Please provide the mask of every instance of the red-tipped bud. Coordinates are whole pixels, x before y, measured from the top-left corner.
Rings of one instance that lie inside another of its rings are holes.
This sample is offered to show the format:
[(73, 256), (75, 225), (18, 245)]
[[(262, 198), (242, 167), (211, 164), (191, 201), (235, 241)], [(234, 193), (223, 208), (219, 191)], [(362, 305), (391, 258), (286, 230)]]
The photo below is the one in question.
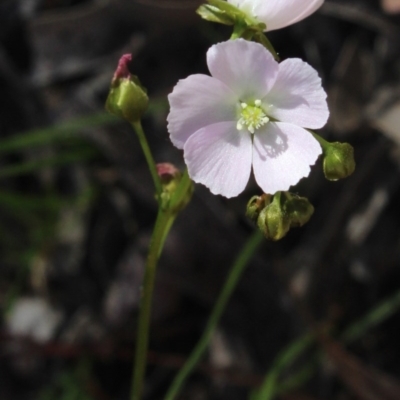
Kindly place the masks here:
[(132, 123), (140, 121), (148, 106), (148, 97), (145, 89), (142, 87), (138, 78), (130, 73), (128, 66), (133, 57), (129, 54), (125, 54), (120, 59), (112, 80), (110, 89), (106, 104), (106, 109), (111, 113)]

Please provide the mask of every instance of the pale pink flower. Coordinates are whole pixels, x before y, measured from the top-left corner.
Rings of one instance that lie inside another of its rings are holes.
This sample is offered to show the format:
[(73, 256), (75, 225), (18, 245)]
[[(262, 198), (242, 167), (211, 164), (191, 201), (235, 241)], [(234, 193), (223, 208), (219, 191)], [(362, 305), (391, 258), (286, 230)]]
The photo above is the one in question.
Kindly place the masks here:
[(190, 177), (196, 182), (204, 184), (215, 194), (220, 194), (228, 198), (239, 195), (245, 188), (253, 166), (256, 181), (263, 191), (270, 194), (288, 189), (302, 178), (308, 176), (310, 169), (321, 153), (321, 147), (314, 137), (304, 128), (317, 129), (323, 127), (329, 115), (324, 91), (317, 73), (312, 67), (299, 59), (289, 59), (278, 64), (267, 50), (260, 44), (239, 39), (214, 45), (207, 51), (207, 63), (212, 76), (197, 74), (180, 81), (169, 96), (171, 109), (168, 118), (168, 128), (173, 145), (183, 150)]
[(265, 23), (267, 27), (266, 31), (270, 31), (282, 28), (298, 22), (312, 14), (323, 4), (324, 0), (227, 0), (227, 1), (258, 21)]

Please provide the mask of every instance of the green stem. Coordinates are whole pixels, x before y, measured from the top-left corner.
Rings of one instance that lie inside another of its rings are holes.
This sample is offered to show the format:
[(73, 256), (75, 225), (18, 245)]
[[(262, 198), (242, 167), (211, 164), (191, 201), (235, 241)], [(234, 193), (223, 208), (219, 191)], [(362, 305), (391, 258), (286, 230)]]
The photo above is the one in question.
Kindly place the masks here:
[(239, 21), (234, 24), (234, 28), (230, 38), (230, 40), (236, 40), (234, 39), (242, 38), (245, 33), (247, 29), (247, 25), (243, 22)]
[(73, 152), (63, 153), (56, 156), (43, 159), (25, 162), (4, 166), (0, 171), (0, 180), (11, 177), (29, 174), (38, 170), (43, 169), (48, 167), (52, 167), (75, 163), (92, 159), (99, 153), (94, 149), (81, 149)]
[(300, 387), (306, 382), (310, 380), (315, 373), (316, 368), (320, 361), (318, 356), (313, 356), (311, 360), (304, 365), (302, 369), (295, 374), (286, 379), (282, 384), (278, 384), (275, 395), (281, 395), (287, 393)]
[(355, 341), (359, 339), (362, 335), (373, 327), (378, 325), (390, 317), (399, 310), (400, 306), (400, 291), (397, 291), (394, 295), (390, 297), (383, 301), (362, 318), (347, 328), (341, 336), (342, 341), (347, 344)]
[(321, 146), (324, 151), (326, 147), (330, 145), (330, 143), (320, 136), (313, 131), (308, 129), (308, 130), (314, 137), (319, 143)]
[[(291, 390), (302, 385), (309, 380), (315, 371), (322, 356), (322, 352), (317, 352), (310, 361), (306, 363), (301, 369), (281, 383), (278, 382), (278, 379), (282, 374), (288, 365), (280, 365), (285, 368), (279, 368), (277, 374), (275, 366), (270, 370), (262, 386), (254, 395), (253, 400), (267, 400), (279, 394), (286, 393)], [(368, 331), (381, 323), (400, 310), (400, 291), (397, 291), (394, 295), (383, 301), (375, 307), (362, 318), (349, 326), (340, 337), (345, 344), (349, 344), (359, 339)], [(313, 336), (306, 335), (288, 347), (287, 351), (282, 354), (279, 358), (283, 359), (292, 352), (294, 358), (301, 353), (294, 351), (296, 349), (301, 350), (301, 343), (305, 344), (304, 349), (312, 343), (307, 343), (307, 337), (311, 339)], [(274, 387), (270, 386), (267, 391), (267, 380), (273, 381)], [(286, 359), (291, 362), (295, 361), (290, 358)]]
[[(189, 187), (193, 184), (191, 180), (186, 169), (179, 184), (179, 185), (173, 195), (169, 205), (168, 204), (168, 209), (172, 214), (177, 215), (181, 210), (181, 204), (185, 196), (187, 196), (189, 191)], [(166, 227), (164, 236), (162, 239), (160, 252), (168, 235), (169, 230), (175, 220), (171, 218), (170, 222), (170, 226)]]
[(155, 278), (157, 264), (166, 237), (171, 227), (176, 215), (167, 210), (162, 210), (160, 207), (157, 217), (151, 241), (145, 269), (145, 273), (144, 277), (143, 286), (141, 290), (141, 296), (138, 327), (138, 334), (136, 348), (133, 377), (133, 383), (131, 395), (131, 400), (140, 400), (142, 396), (148, 347), (149, 328), (150, 322), (151, 309)]
[(264, 33), (260, 33), (260, 36), (262, 36), (262, 38), (260, 38), (260, 42), (270, 51), (276, 61), (280, 62), (280, 58), (278, 54), (270, 41)]
[(133, 127), (137, 135), (144, 154), (151, 174), (154, 184), (158, 200), (160, 201), (162, 192), (162, 187), (160, 179), (158, 175), (156, 165), (149, 146), (144, 132), (140, 121), (132, 123), (132, 127)]
[(83, 129), (88, 127), (92, 128), (108, 124), (115, 124), (120, 121), (114, 116), (104, 112), (88, 116), (60, 123), (55, 126), (37, 129), (17, 134), (0, 140), (0, 153), (5, 153), (9, 152), (20, 151), (26, 148), (33, 149), (31, 148), (42, 146), (53, 143), (61, 143), (68, 142), (75, 139), (83, 139), (79, 134)]
[(205, 329), (200, 339), (181, 370), (177, 374), (165, 397), (165, 400), (174, 400), (181, 389), (187, 378), (200, 360), (207, 348), (213, 333), (230, 298), (237, 285), (242, 274), (249, 261), (264, 238), (262, 234), (257, 230), (248, 240), (242, 249), (233, 265), (228, 277), (213, 309), (208, 321)]
[(289, 366), (313, 343), (314, 339), (313, 335), (307, 334), (294, 342), (290, 345), (277, 358), (257, 393), (253, 398), (256, 400), (271, 400), (276, 393), (278, 385), (279, 378), (283, 371)]

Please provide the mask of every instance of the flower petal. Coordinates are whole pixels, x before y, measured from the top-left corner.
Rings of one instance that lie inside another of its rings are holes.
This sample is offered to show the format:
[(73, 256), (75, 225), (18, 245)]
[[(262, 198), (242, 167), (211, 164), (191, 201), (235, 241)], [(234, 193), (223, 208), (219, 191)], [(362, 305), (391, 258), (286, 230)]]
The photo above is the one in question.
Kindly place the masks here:
[(168, 97), (170, 105), (170, 112), (167, 118), (169, 131), (171, 140), (176, 147), (182, 149), (187, 139), (195, 132), (199, 129), (217, 122), (228, 121), (234, 121), (236, 118), (236, 105), (238, 100), (230, 89), (225, 84), (214, 78), (206, 75), (196, 74), (178, 82), (173, 91)]
[(300, 179), (309, 175), (311, 165), (315, 163), (318, 157), (322, 152), (320, 145), (314, 137), (304, 129), (292, 124), (278, 122), (278, 123), (268, 123), (265, 128), (260, 129), (254, 134), (253, 167), (256, 181), (265, 193), (272, 194), (278, 191), (284, 191), (288, 190), (290, 186), (295, 185)]
[(269, 51), (268, 51), (260, 44), (240, 39), (215, 44), (207, 51), (207, 62), (211, 75), (223, 82), (243, 101), (254, 100), (263, 98), (269, 91), (274, 84), (278, 71), (279, 66)]
[(213, 194), (220, 194), (228, 198), (236, 196), (242, 192), (245, 188), (250, 176), (252, 159), (252, 146), (251, 137), (248, 132), (239, 132), (236, 128), (235, 123), (229, 122), (220, 122), (222, 123), (213, 124), (199, 130), (188, 139), (184, 146), (184, 156), (190, 177), (197, 183), (201, 183), (208, 187)]
[(308, 64), (299, 59), (288, 59), (280, 63), (277, 79), (274, 86), (268, 94), (263, 100), (263, 103), (267, 103), (272, 106), (267, 110), (267, 114), (279, 120), (312, 129), (318, 129), (324, 126), (329, 116), (329, 112), (326, 100), (327, 95), (322, 87), (321, 80), (317, 72)]
[(298, 22), (307, 17), (317, 10), (323, 3), (323, 0), (228, 0), (228, 2), (254, 17), (261, 22), (264, 22), (267, 26), (267, 31), (279, 29)]

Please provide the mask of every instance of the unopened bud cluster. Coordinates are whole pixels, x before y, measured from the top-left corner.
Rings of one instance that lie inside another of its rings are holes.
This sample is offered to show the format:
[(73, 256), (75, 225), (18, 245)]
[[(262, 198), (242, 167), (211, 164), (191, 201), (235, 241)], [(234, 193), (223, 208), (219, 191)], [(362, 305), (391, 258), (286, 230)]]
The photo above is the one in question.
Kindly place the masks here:
[(247, 206), (247, 216), (255, 222), (267, 239), (275, 241), (282, 239), (289, 232), (290, 228), (299, 227), (308, 222), (314, 211), (314, 208), (309, 201), (305, 198), (289, 192), (278, 192), (273, 196), (265, 194), (259, 196), (255, 196), (251, 198)]

